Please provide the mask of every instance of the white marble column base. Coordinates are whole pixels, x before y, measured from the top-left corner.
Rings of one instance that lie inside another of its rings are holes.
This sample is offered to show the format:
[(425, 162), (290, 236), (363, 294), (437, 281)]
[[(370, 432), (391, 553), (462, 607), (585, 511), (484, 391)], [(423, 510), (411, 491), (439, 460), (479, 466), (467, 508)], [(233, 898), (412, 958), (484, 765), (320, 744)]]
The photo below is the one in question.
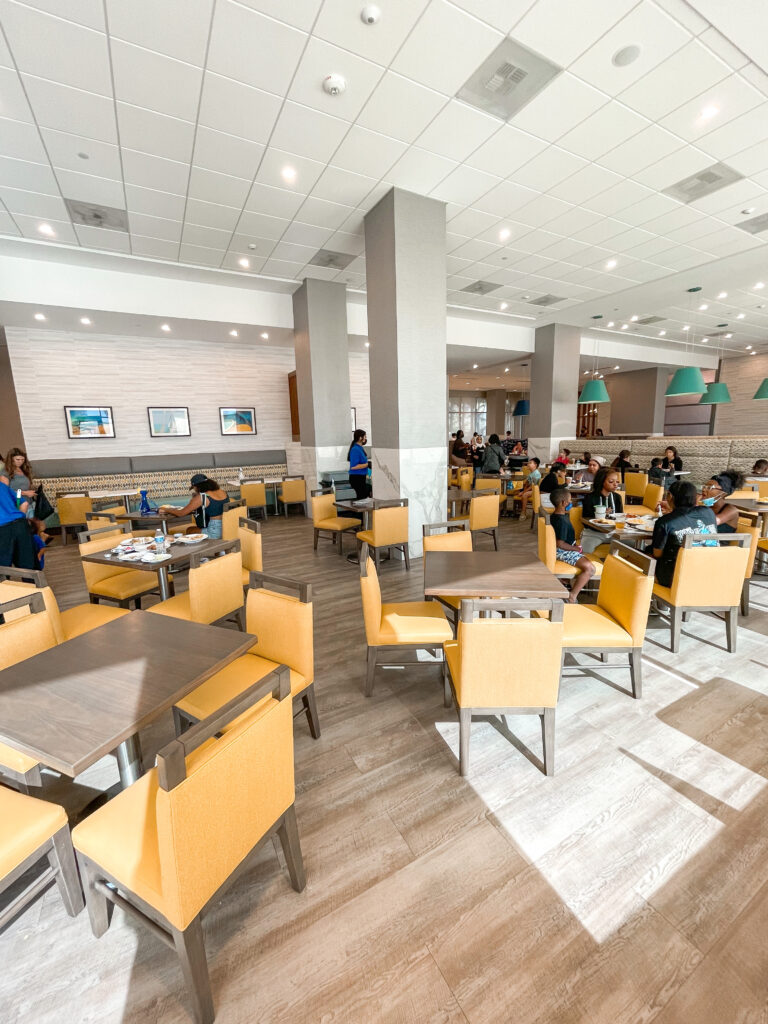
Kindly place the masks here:
[(446, 515), (447, 495), (446, 448), (442, 445), (434, 448), (407, 448), (393, 449), (373, 448), (372, 456), (373, 474), (373, 496), (380, 499), (407, 498), (409, 503), (409, 555), (419, 558), (422, 554), (422, 526), (426, 523), (444, 522)]
[(528, 456), (541, 458), (542, 464), (551, 462), (558, 455), (562, 441), (567, 439), (564, 437), (552, 437), (540, 438), (528, 437)]
[(304, 476), (307, 483), (307, 492), (309, 497), (310, 492), (319, 488), (319, 480), (326, 471), (339, 471), (346, 472), (348, 468), (347, 455), (349, 445), (311, 447), (296, 444), (291, 446), (297, 451), (288, 451), (288, 463), (289, 473), (296, 473)]

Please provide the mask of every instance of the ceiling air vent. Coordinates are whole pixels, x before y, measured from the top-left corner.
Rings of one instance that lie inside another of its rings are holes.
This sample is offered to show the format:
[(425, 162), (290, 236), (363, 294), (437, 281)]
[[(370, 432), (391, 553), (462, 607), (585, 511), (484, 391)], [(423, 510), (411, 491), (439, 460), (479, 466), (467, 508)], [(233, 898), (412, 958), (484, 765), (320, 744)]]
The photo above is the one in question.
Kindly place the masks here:
[(73, 223), (83, 225), (127, 232), (128, 228), (128, 220), (126, 210), (68, 199), (64, 200)]
[(479, 280), (461, 289), (464, 292), (480, 295), (484, 295), (496, 290), (501, 287), (501, 284)]
[(564, 297), (559, 297), (552, 294), (546, 294), (529, 300), (529, 304), (540, 306), (550, 306), (566, 300)]
[(333, 250), (320, 249), (309, 261), (309, 265), (339, 270), (345, 269), (355, 258), (355, 256), (347, 253), (332, 251)]
[(737, 181), (742, 180), (744, 176), (725, 164), (721, 163), (716, 163), (678, 182), (663, 190), (663, 194), (683, 203), (690, 203), (703, 198)]
[(458, 93), (458, 98), (475, 107), (504, 120), (509, 120), (517, 113), (563, 70), (559, 67), (513, 40), (506, 37), (470, 77)]
[(768, 229), (768, 214), (764, 214), (735, 224), (735, 227), (739, 228), (751, 234), (758, 234)]
[(649, 317), (640, 318), (637, 322), (638, 325), (649, 325), (662, 322), (667, 318), (656, 316), (647, 316)]

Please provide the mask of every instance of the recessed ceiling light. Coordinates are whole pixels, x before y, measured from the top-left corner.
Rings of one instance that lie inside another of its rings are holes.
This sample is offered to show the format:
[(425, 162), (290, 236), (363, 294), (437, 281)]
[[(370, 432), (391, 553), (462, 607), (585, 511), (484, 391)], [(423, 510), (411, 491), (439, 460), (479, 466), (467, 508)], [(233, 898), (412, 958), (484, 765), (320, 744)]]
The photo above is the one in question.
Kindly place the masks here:
[(726, 333), (725, 336), (726, 339), (731, 339), (733, 336), (733, 334), (731, 333)]
[(633, 315), (630, 319), (631, 322), (635, 322), (638, 320), (638, 316), (637, 315)]
[(584, 371), (585, 376), (586, 375), (590, 375), (589, 374), (590, 371), (586, 370), (588, 371)]
[(501, 302), (499, 307), (502, 312), (508, 308), (508, 303), (506, 302)]
[(747, 215), (754, 213), (756, 208), (754, 207), (750, 207), (743, 209), (741, 212), (742, 214)]
[(641, 50), (640, 46), (633, 44), (624, 47), (615, 52), (612, 58), (613, 65), (617, 67), (624, 67), (630, 65), (640, 56)]
[(701, 339), (702, 343), (708, 343), (709, 340), (711, 340), (707, 337), (704, 337)]
[(38, 321), (46, 321), (46, 318), (47, 319), (45, 315), (41, 313), (37, 313), (35, 314), (34, 315), (34, 319)]
[(765, 286), (763, 282), (757, 282), (754, 286), (755, 291), (756, 290), (762, 290)]
[(238, 331), (235, 329), (233, 329), (229, 331), (229, 335), (233, 337), (238, 337)]
[(610, 328), (614, 326), (614, 321), (610, 321), (609, 323), (608, 321), (607, 327)]
[(622, 325), (621, 329), (624, 330), (628, 329), (628, 327), (629, 325), (625, 323), (625, 324)]
[(52, 237), (55, 236), (55, 231), (51, 225), (47, 223), (41, 223), (38, 227), (38, 232), (43, 235)]
[(620, 368), (620, 366), (619, 365), (615, 365), (614, 368), (615, 370), (619, 370)]
[(269, 336), (270, 335), (266, 332), (262, 332), (260, 335), (261, 339), (268, 340)]
[(604, 379), (604, 375), (603, 374), (599, 374), (599, 379)]
[(82, 159), (83, 160), (89, 160), (90, 158), (88, 153), (84, 152), (78, 152), (77, 154), (78, 158)]
[(606, 270), (611, 270), (616, 268), (617, 264), (617, 259), (611, 259), (606, 262), (605, 267)]
[(171, 331), (171, 327), (167, 324), (162, 324), (161, 326), (161, 330), (165, 332), (169, 332)]
[(704, 311), (708, 309), (708, 304), (704, 303), (699, 306), (699, 311)]
[(727, 292), (723, 291), (718, 294), (717, 298), (719, 299), (723, 299), (727, 298), (728, 294)]
[(284, 181), (291, 183), (296, 180), (297, 174), (296, 169), (288, 165), (283, 167), (281, 171), (281, 175)]
[(509, 367), (506, 367), (504, 371), (506, 373), (510, 372), (509, 371)]
[(466, 385), (470, 385), (470, 382), (468, 381), (465, 382)]
[(747, 350), (751, 350), (753, 346), (750, 344), (749, 343), (746, 347)]
[(244, 268), (250, 268), (250, 262), (248, 258), (243, 257), (238, 260), (239, 265)]
[(526, 295), (521, 296), (522, 300), (526, 300), (530, 299), (530, 295), (526, 294)]
[(690, 330), (690, 326), (688, 325), (684, 325), (682, 329), (684, 331), (688, 331)]
[(500, 230), (499, 234), (499, 238), (501, 241), (505, 241), (510, 238), (511, 234), (510, 229), (505, 227)]
[(659, 333), (660, 338), (661, 336), (666, 336), (666, 330), (660, 330)]
[(718, 107), (714, 105), (709, 105), (702, 109), (700, 116), (701, 120), (708, 120), (716, 116), (720, 112)]
[(90, 318), (86, 317), (81, 317), (79, 322), (83, 325), (91, 325), (92, 322)]
[(365, 347), (368, 348), (370, 347), (370, 342), (368, 341), (365, 342)]
[(754, 350), (749, 353), (753, 356), (757, 354), (755, 350)]
[(478, 364), (473, 364), (473, 369), (477, 369), (478, 368)]
[(736, 318), (739, 319), (743, 319), (745, 318), (745, 314), (741, 313), (739, 313)]

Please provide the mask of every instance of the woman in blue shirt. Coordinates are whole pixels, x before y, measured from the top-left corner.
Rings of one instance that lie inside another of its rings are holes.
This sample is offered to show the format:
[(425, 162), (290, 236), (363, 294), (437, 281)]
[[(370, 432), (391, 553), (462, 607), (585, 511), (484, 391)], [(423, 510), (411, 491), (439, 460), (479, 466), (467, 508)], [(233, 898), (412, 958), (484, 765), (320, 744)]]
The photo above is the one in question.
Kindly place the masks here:
[(368, 458), (363, 446), (368, 442), (365, 430), (358, 429), (354, 431), (353, 440), (348, 451), (349, 473), (349, 482), (355, 493), (357, 501), (370, 496), (370, 488), (367, 482), (368, 465)]
[(38, 569), (37, 557), (30, 529), (26, 520), (27, 501), (23, 501), (20, 507), (17, 507), (15, 492), (10, 489), (8, 476), (0, 475), (0, 566), (14, 566), (24, 569)]

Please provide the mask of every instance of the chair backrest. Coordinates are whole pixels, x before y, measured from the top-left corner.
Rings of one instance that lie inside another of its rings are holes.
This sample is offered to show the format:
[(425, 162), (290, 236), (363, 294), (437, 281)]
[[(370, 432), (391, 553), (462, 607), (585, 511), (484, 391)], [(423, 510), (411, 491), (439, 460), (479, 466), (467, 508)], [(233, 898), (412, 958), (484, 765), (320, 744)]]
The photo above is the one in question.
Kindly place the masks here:
[[(98, 553), (116, 547), (123, 540), (131, 536), (126, 527), (116, 525), (110, 528), (80, 533), (80, 537), (93, 537), (79, 544), (79, 552), (81, 556)], [(87, 587), (90, 591), (92, 586), (104, 580), (131, 570), (116, 563), (112, 564), (99, 564), (81, 561)]]
[(489, 490), (499, 494), (501, 493), (501, 482), (498, 476), (494, 477), (482, 476), (477, 476), (475, 480), (475, 490)]
[(0, 670), (10, 667), (57, 645), (57, 641), (51, 618), (45, 606), (44, 598), (40, 590), (30, 593), (20, 592), (18, 597), (12, 597), (0, 604), (0, 615), (10, 616), (17, 609), (26, 609), (27, 613), (0, 624)]
[(758, 494), (760, 498), (768, 497), (768, 481), (758, 481), (757, 484), (758, 490)]
[(751, 539), (750, 541), (749, 554), (745, 576), (746, 579), (751, 579), (754, 569), (756, 555), (758, 548), (758, 543), (761, 534), (759, 514), (740, 510), (736, 532), (749, 535)]
[(60, 525), (74, 525), (86, 523), (86, 514), (93, 511), (93, 503), (91, 498), (86, 495), (59, 496), (56, 502)]
[(323, 520), (336, 517), (337, 513), (335, 506), (335, 496), (332, 492), (311, 497), (313, 526), (317, 527)]
[(662, 499), (664, 495), (664, 488), (663, 484), (649, 483), (646, 486), (642, 496), (642, 505), (651, 509), (655, 509), (657, 505)]
[(644, 472), (630, 471), (626, 471), (624, 478), (624, 486), (627, 497), (634, 497), (643, 498), (648, 484), (648, 474)]
[(218, 556), (196, 566), (192, 561), (189, 573), (189, 596), (191, 617), (195, 622), (209, 624), (227, 616), (243, 606), (242, 561), (238, 543), (234, 542), (229, 553)]
[(472, 489), (473, 472), (474, 472), (472, 467), (458, 468), (458, 484), (460, 489), (464, 491), (468, 491)]
[[(425, 553), (431, 551), (473, 551), (472, 535), (469, 529), (465, 528), (466, 524), (462, 523), (460, 529), (447, 529), (457, 524), (445, 523), (423, 525), (423, 549)], [(443, 527), (447, 532), (433, 532)]]
[[(286, 664), (304, 677), (308, 684), (314, 679), (313, 608), (310, 586), (301, 582), (256, 572), (251, 574), (251, 585), (247, 595), (246, 608), (247, 631), (259, 639), (249, 652), (280, 664)], [(272, 589), (278, 586), (295, 592), (287, 594)]]
[(537, 551), (538, 557), (550, 572), (554, 572), (555, 568), (556, 554), (556, 538), (554, 532), (554, 528), (548, 524), (544, 515), (539, 513), (537, 525), (538, 532), (537, 537), (538, 546)]
[(286, 479), (282, 481), (281, 490), (281, 494), (285, 502), (304, 502), (306, 499), (306, 481), (303, 479)]
[(499, 502), (496, 493), (492, 493), (486, 496), (474, 497), (470, 500), (469, 523), (470, 530), (486, 529), (497, 527), (499, 522)]
[(624, 629), (632, 636), (633, 647), (641, 647), (644, 641), (653, 588), (655, 569), (655, 559), (614, 541), (605, 560), (598, 591), (597, 606), (605, 611)]
[(238, 529), (238, 538), (240, 545), (243, 568), (252, 571), (261, 571), (263, 568), (262, 541), (260, 524), (252, 520), (241, 517)]
[(176, 929), (185, 929), (244, 860), (248, 853), (293, 803), (295, 798), (292, 705), (287, 667), (283, 666), (160, 750), (148, 793), (154, 796), (162, 890), (169, 920)]
[(541, 507), (541, 497), (540, 486), (537, 484), (533, 484), (531, 490), (531, 503), (533, 516), (539, 514)]
[(363, 543), (360, 553), (360, 582), (366, 639), (369, 644), (374, 644), (379, 634), (381, 626), (382, 606), (380, 585), (374, 561), (368, 556), (368, 545)]
[(574, 505), (569, 512), (569, 517), (574, 530), (576, 543), (578, 543), (581, 538), (583, 531), (583, 510), (581, 505)]
[(115, 517), (117, 513), (121, 513), (125, 510), (122, 505), (102, 508), (96, 512), (87, 512), (85, 521), (88, 531), (111, 526), (116, 523)]
[(266, 494), (266, 487), (263, 481), (243, 483), (240, 488), (241, 497), (246, 507), (263, 507), (267, 505)]
[(749, 558), (750, 537), (735, 532), (729, 535), (689, 534), (685, 536), (683, 545), (678, 552), (671, 588), (671, 599), (675, 605), (701, 608), (712, 607), (733, 607), (739, 605)]
[[(562, 619), (562, 602), (549, 600), (515, 601), (462, 601), (457, 636), (460, 653), (459, 679), (454, 681), (460, 706), (496, 708), (509, 707), (555, 707), (557, 702), (562, 659), (563, 624)], [(537, 611), (548, 613), (548, 618), (473, 618), (477, 612), (494, 610)]]
[(380, 508), (375, 509), (372, 514), (372, 527), (373, 545), (379, 547), (407, 543), (409, 538), (409, 515), (407, 506), (396, 506), (398, 507)]
[[(6, 573), (5, 566), (0, 571), (0, 602), (10, 601), (21, 595), (36, 593), (41, 593), (50, 620), (56, 643), (62, 643), (65, 638), (60, 612), (55, 596), (50, 587), (45, 584), (44, 577), (41, 583), (37, 584), (15, 579), (4, 578)], [(20, 607), (5, 613), (6, 623), (30, 614), (30, 607)]]
[(237, 540), (240, 520), (247, 512), (246, 508), (242, 505), (237, 505), (223, 511), (222, 516), (222, 540)]

